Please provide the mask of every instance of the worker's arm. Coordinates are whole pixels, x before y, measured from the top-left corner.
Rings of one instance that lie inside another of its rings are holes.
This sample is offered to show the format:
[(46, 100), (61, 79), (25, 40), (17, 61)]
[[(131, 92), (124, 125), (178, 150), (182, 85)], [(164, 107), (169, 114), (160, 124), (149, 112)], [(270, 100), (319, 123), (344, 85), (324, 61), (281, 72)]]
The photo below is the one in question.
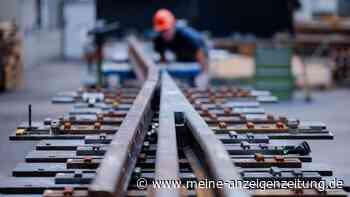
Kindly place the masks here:
[(153, 41), (154, 45), (154, 49), (160, 56), (160, 60), (159, 58), (160, 63), (164, 63), (168, 60), (166, 60), (165, 52), (166, 50), (163, 42), (160, 36), (158, 35), (159, 36), (155, 37)]
[(203, 49), (198, 49), (196, 53), (196, 59), (198, 63), (202, 66), (202, 72), (207, 74), (209, 71), (209, 63), (207, 55), (204, 53)]
[(196, 53), (196, 59), (198, 63), (202, 66), (202, 70), (201, 74), (198, 75), (195, 80), (195, 85), (200, 88), (205, 88), (208, 86), (209, 80), (209, 61), (207, 56), (203, 50), (204, 49), (198, 49)]
[(160, 63), (165, 63), (167, 61), (165, 55), (165, 53), (163, 52), (161, 52), (159, 53), (160, 57)]

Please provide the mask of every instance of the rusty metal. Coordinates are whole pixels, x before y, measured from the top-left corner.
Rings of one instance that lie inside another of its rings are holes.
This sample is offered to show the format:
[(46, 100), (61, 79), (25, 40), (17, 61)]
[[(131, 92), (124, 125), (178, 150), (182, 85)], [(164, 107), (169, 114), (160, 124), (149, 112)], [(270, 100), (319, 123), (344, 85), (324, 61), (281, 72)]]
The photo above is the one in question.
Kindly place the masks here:
[[(204, 153), (208, 167), (210, 171), (209, 174), (216, 180), (226, 181), (235, 180), (239, 180), (240, 176), (234, 166), (233, 166), (229, 156), (220, 142), (204, 121), (198, 114), (182, 93), (181, 91), (167, 73), (163, 72), (162, 75), (162, 83), (164, 88), (165, 86), (167, 90), (171, 92), (169, 102), (176, 103), (177, 110), (183, 112), (185, 116), (186, 122), (189, 126), (190, 130)], [(226, 187), (224, 187), (218, 190), (218, 195), (223, 196), (248, 196), (245, 192), (238, 189), (234, 190)]]
[(147, 57), (146, 56), (142, 50), (142, 48), (141, 44), (137, 41), (135, 37), (132, 36), (127, 39), (129, 47), (128, 51), (129, 53), (129, 58), (133, 65), (134, 70), (138, 79), (142, 81), (148, 80), (147, 79), (150, 75), (151, 77), (150, 68), (150, 67), (154, 66), (154, 63)]
[(150, 114), (152, 114), (151, 104), (151, 100), (155, 93), (157, 85), (157, 81), (146, 81), (143, 88), (142, 88), (138, 97), (137, 97), (133, 106), (121, 125), (118, 132), (116, 133), (112, 142), (99, 169), (96, 177), (89, 189), (89, 196), (115, 196), (122, 195), (126, 192), (127, 182), (130, 178), (133, 167), (136, 163), (136, 155), (138, 155), (140, 151), (142, 142), (145, 135), (145, 131), (150, 121)]
[[(184, 153), (194, 172), (194, 174), (199, 181), (202, 181), (209, 178), (207, 175), (206, 171), (205, 173), (205, 168), (200, 161), (200, 160), (196, 155), (191, 148), (187, 147), (184, 147)], [(196, 193), (198, 197), (214, 197), (215, 195), (215, 191), (214, 193), (213, 189), (207, 188), (197, 188), (196, 191), (197, 189)]]
[[(175, 119), (175, 112), (176, 107), (171, 100), (172, 95), (172, 91), (168, 89), (165, 83), (161, 83), (161, 91), (159, 117), (158, 143), (156, 158), (156, 175), (155, 180), (179, 180), (179, 175), (178, 152), (178, 147), (176, 138)], [(155, 197), (163, 197), (167, 196), (172, 197), (179, 197), (181, 193), (180, 188), (177, 188), (162, 188), (154, 189), (154, 193), (153, 193)]]
[(153, 112), (151, 105), (156, 93), (159, 78), (158, 76), (159, 72), (154, 65), (154, 63), (146, 58), (139, 46), (133, 47), (133, 45), (137, 45), (136, 41), (131, 38), (129, 40), (130, 52), (134, 54), (129, 56), (140, 65), (140, 72), (139, 76), (141, 79), (147, 79), (144, 83), (142, 88), (134, 103), (113, 139), (99, 169), (96, 177), (89, 189), (89, 196), (95, 197), (122, 196), (127, 192), (127, 184), (131, 177), (132, 170), (136, 164), (136, 160), (141, 150), (141, 146), (151, 119)]

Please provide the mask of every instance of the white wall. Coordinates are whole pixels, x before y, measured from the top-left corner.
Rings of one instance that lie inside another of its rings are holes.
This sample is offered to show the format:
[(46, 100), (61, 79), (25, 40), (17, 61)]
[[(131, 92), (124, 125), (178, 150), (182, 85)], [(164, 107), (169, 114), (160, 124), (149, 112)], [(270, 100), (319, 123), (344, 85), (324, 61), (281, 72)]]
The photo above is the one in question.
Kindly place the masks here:
[(57, 30), (52, 30), (54, 31), (41, 31), (27, 35), (24, 39), (24, 59), (26, 67), (36, 65), (55, 59), (55, 60), (60, 58), (61, 56), (61, 34), (62, 33)]
[(19, 14), (19, 20), (21, 29), (25, 32), (27, 32), (32, 31), (34, 27), (36, 22), (35, 20), (37, 16), (34, 0), (19, 0), (21, 4), (21, 6), (19, 6), (20, 13)]
[(336, 13), (337, 11), (337, 0), (300, 0), (302, 6), (301, 10), (297, 12), (295, 16), (297, 20), (308, 20), (312, 19), (312, 13), (315, 11), (324, 11)]
[(0, 21), (5, 21), (12, 20), (14, 19), (17, 23), (19, 18), (18, 19), (19, 9), (18, 11), (19, 5), (19, 0), (0, 0)]
[(64, 55), (66, 58), (77, 59), (81, 58), (83, 53), (83, 46), (86, 41), (87, 37), (87, 31), (92, 28), (95, 23), (96, 16), (95, 5), (94, 1), (84, 1), (82, 2), (74, 2), (65, 4), (64, 11), (65, 28), (64, 39)]
[[(0, 20), (11, 20), (15, 19), (16, 24), (19, 25), (20, 30), (22, 34), (23, 40), (24, 67), (27, 67), (32, 65), (36, 65), (42, 62), (52, 59), (56, 59), (60, 57), (62, 49), (61, 42), (61, 33), (59, 29), (42, 29), (38, 30), (35, 25), (37, 13), (35, 5), (35, 0), (0, 0)], [(52, 1), (58, 1), (56, 0), (49, 0)]]

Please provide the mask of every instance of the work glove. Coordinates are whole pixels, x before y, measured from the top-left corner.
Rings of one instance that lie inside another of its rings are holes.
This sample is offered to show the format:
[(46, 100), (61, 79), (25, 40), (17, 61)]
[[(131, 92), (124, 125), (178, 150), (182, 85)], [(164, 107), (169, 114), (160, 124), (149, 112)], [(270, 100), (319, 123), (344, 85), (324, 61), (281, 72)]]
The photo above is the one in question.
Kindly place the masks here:
[(196, 87), (197, 87), (201, 89), (203, 89), (207, 88), (209, 81), (210, 77), (209, 79), (209, 74), (207, 72), (203, 72), (195, 78), (195, 83)]

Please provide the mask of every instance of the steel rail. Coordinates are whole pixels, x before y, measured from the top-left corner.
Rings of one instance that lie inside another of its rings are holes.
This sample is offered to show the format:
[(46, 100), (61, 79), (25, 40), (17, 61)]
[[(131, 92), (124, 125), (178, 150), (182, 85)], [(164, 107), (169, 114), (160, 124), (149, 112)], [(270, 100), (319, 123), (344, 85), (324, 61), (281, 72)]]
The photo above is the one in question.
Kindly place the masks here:
[(148, 77), (154, 77), (154, 73), (149, 73), (151, 69), (156, 67), (154, 63), (149, 57), (144, 54), (143, 49), (141, 44), (134, 36), (130, 36), (127, 40), (128, 44), (128, 51), (129, 59), (133, 66), (134, 71), (136, 75), (139, 80), (144, 81), (148, 79)]
[[(175, 124), (175, 112), (183, 112), (185, 116), (187, 125), (204, 154), (204, 161), (208, 167), (210, 177), (218, 181), (228, 182), (232, 180), (239, 180), (241, 179), (222, 143), (216, 137), (205, 122), (186, 99), (171, 77), (164, 71), (159, 81), (159, 71), (151, 60), (142, 52), (140, 44), (133, 38), (128, 42), (132, 43), (133, 55), (138, 62), (139, 68), (144, 69), (144, 73), (146, 80), (132, 107), (121, 125), (119, 130), (115, 135), (107, 152), (99, 168), (95, 179), (89, 188), (89, 196), (97, 197), (122, 196), (126, 194), (128, 184), (144, 139), (147, 127), (150, 123), (153, 111), (151, 105), (157, 91), (158, 84), (161, 80), (161, 97), (160, 113), (159, 117), (160, 125), (158, 133), (158, 143), (156, 165), (156, 179), (169, 180), (179, 180), (179, 170)], [(149, 195), (160, 197), (171, 196), (181, 196), (180, 188), (164, 188), (149, 192)], [(248, 196), (243, 190), (229, 188), (226, 186), (218, 189), (219, 196)]]
[(147, 59), (140, 49), (141, 46), (137, 44), (137, 40), (131, 37), (130, 43), (134, 52), (132, 56), (138, 58), (138, 67), (142, 69), (143, 74), (149, 74), (144, 78), (148, 79), (144, 83), (129, 112), (128, 112), (117, 133), (113, 137), (111, 144), (105, 155), (97, 172), (97, 175), (93, 182), (89, 188), (89, 196), (94, 197), (112, 197), (125, 196), (129, 182), (144, 140), (145, 135), (151, 120), (153, 112), (152, 105), (157, 89), (159, 80), (159, 72), (153, 63), (153, 62)]
[[(228, 183), (233, 180), (242, 180), (238, 172), (238, 171), (232, 163), (230, 157), (225, 149), (223, 145), (216, 137), (205, 122), (195, 110), (192, 106), (187, 100), (175, 83), (171, 78), (167, 72), (163, 72), (161, 77), (162, 87), (168, 91), (168, 102), (173, 103), (176, 108), (177, 112), (183, 112), (185, 117), (185, 121), (204, 154), (203, 160), (207, 165), (209, 171), (210, 177), (218, 181), (222, 181)], [(237, 196), (241, 197), (245, 196), (249, 196), (246, 192), (241, 189), (237, 188), (230, 188), (225, 184), (223, 188), (218, 188), (218, 195), (227, 197), (228, 196)]]
[[(156, 172), (155, 181), (179, 181), (179, 164), (177, 143), (176, 134), (175, 116), (174, 107), (171, 102), (171, 96), (172, 92), (168, 90), (164, 83), (161, 84), (160, 111), (159, 114), (159, 122), (158, 139), (156, 157)], [(170, 188), (152, 188), (153, 192), (150, 193), (149, 196), (160, 197), (181, 197), (181, 192), (180, 188), (172, 187)]]

